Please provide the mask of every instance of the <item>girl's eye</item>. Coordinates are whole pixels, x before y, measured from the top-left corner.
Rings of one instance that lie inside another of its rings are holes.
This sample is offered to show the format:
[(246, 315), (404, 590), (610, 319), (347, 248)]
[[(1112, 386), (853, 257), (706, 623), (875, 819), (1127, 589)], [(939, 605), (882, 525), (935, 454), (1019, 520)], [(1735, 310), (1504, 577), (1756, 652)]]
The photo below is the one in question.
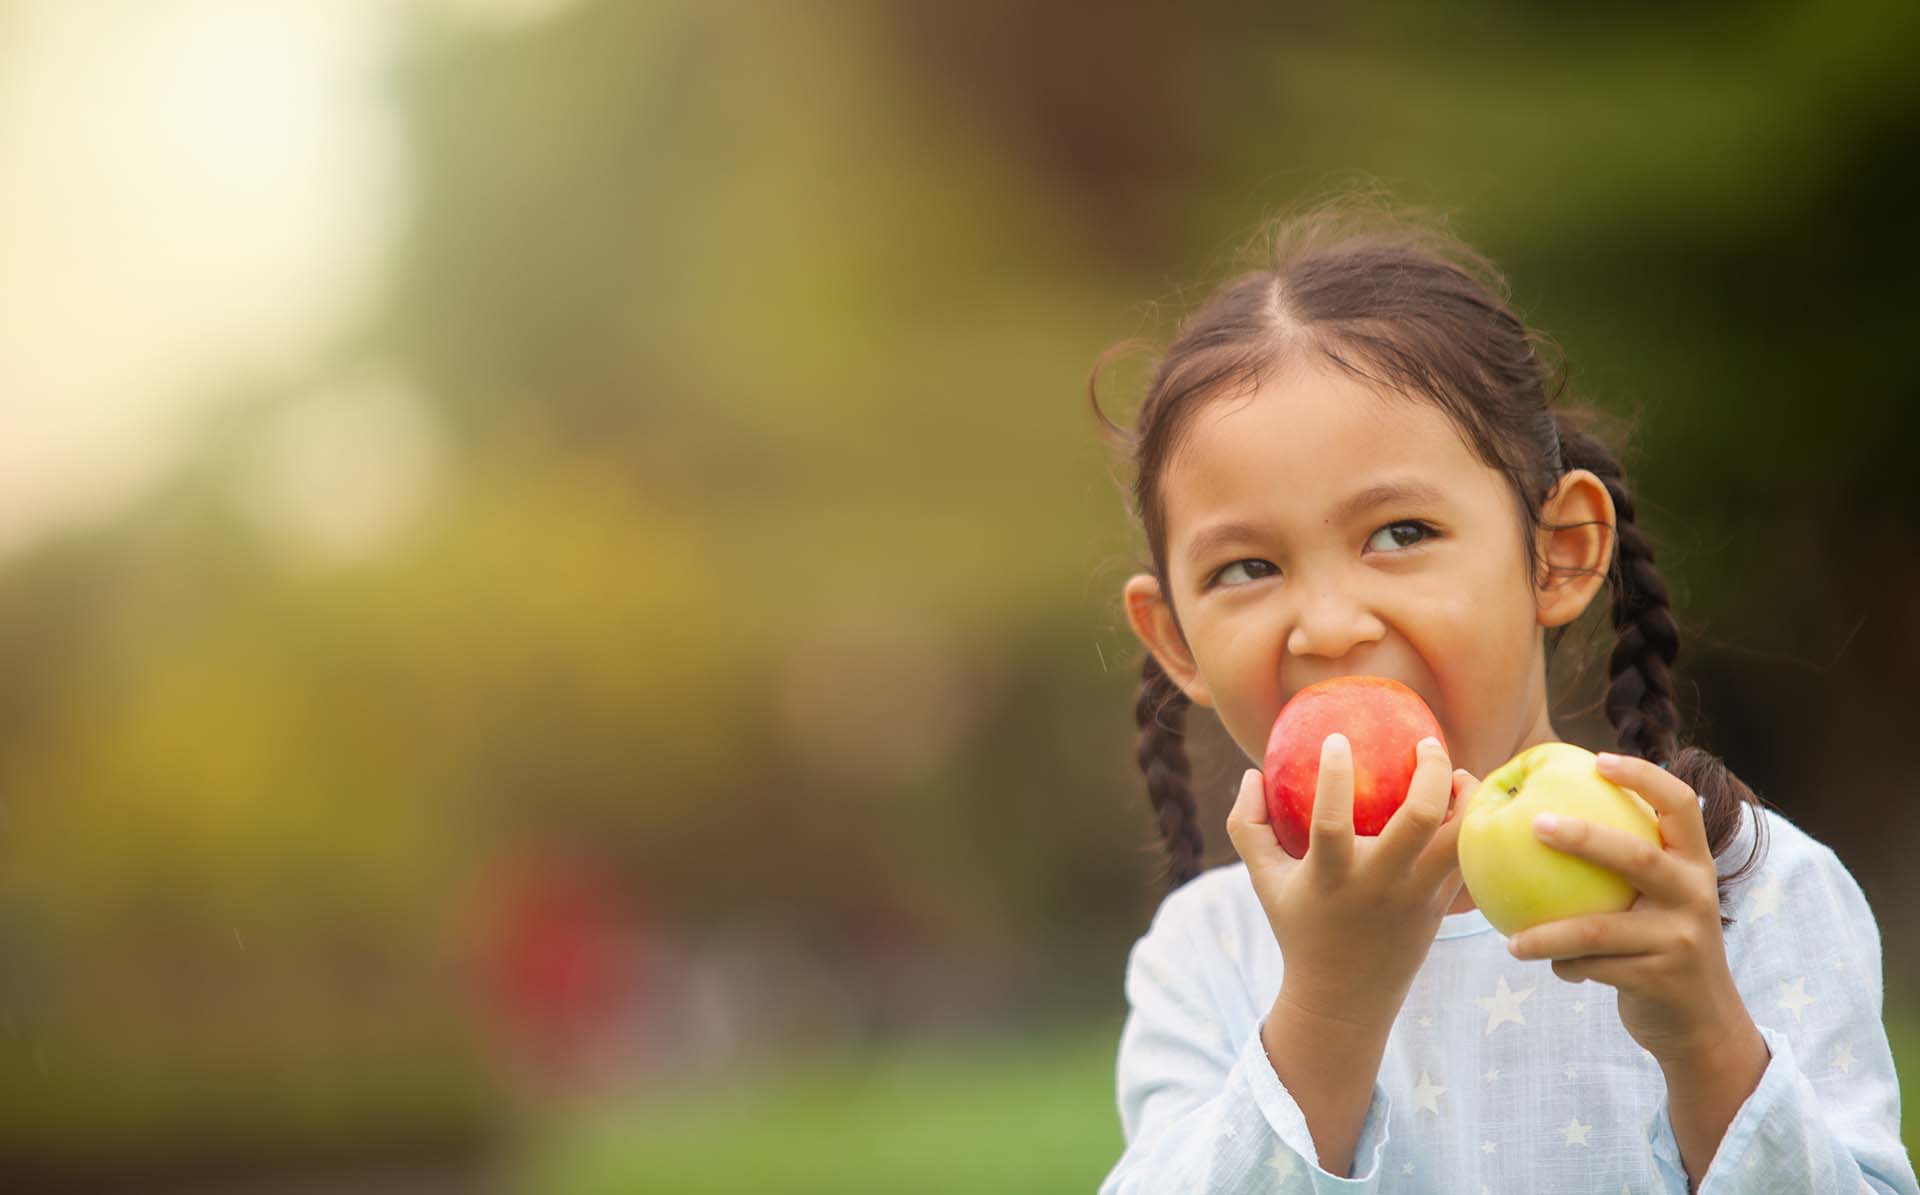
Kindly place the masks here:
[[(1439, 534), (1432, 526), (1420, 520), (1402, 520), (1380, 527), (1366, 543), (1374, 550), (1391, 553), (1415, 546)], [(1215, 573), (1209, 581), (1208, 588), (1224, 585), (1232, 586), (1278, 574), (1278, 568), (1264, 559), (1246, 558), (1231, 562)], [(1240, 579), (1235, 578), (1236, 571), (1241, 575)]]
[(1230, 575), (1240, 569), (1250, 580), (1278, 573), (1277, 568), (1268, 562), (1257, 558), (1248, 558), (1230, 563), (1214, 574), (1209, 587), (1224, 583), (1231, 584), (1245, 583), (1229, 581)]
[(1432, 526), (1418, 520), (1403, 520), (1383, 526), (1368, 541), (1368, 545), (1378, 551), (1392, 552), (1404, 548), (1413, 546), (1435, 535)]

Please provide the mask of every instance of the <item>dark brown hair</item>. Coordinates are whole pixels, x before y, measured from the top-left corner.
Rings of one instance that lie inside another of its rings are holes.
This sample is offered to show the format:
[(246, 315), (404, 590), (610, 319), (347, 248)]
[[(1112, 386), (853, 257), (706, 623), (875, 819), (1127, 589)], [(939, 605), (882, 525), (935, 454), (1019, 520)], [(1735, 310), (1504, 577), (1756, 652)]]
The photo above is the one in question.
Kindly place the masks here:
[[(1526, 326), (1510, 308), (1506, 280), (1489, 261), (1430, 219), (1369, 197), (1345, 196), (1321, 203), (1271, 226), (1265, 266), (1230, 278), (1188, 317), (1156, 365), (1131, 432), (1111, 422), (1099, 407), (1098, 375), (1114, 356), (1139, 346), (1130, 341), (1108, 350), (1094, 367), (1089, 390), (1095, 418), (1134, 471), (1129, 505), (1146, 535), (1153, 570), (1172, 609), (1160, 480), (1198, 409), (1221, 395), (1251, 392), (1290, 356), (1314, 352), (1383, 393), (1436, 403), (1482, 461), (1503, 474), (1517, 497), (1528, 576), (1540, 577), (1534, 532), (1541, 527), (1543, 502), (1566, 471), (1586, 468), (1605, 482), (1617, 513), (1607, 577), (1617, 641), (1611, 652), (1605, 710), (1623, 751), (1660, 763), (1701, 795), (1709, 844), (1716, 858), (1735, 840), (1744, 804), (1753, 806), (1756, 837), (1746, 862), (1719, 880), (1723, 916), (1729, 888), (1753, 869), (1763, 852), (1765, 824), (1756, 795), (1713, 754), (1684, 742), (1669, 669), (1680, 648), (1666, 585), (1654, 565), (1652, 546), (1636, 523), (1632, 494), (1613, 453), (1594, 430), (1594, 412), (1556, 405), (1567, 385), (1551, 341)], [(1168, 855), (1167, 886), (1174, 889), (1200, 873), (1203, 847), (1184, 744), (1187, 698), (1146, 651), (1134, 713), (1139, 729), (1137, 755)], [(1548, 632), (1549, 651), (1567, 627)]]

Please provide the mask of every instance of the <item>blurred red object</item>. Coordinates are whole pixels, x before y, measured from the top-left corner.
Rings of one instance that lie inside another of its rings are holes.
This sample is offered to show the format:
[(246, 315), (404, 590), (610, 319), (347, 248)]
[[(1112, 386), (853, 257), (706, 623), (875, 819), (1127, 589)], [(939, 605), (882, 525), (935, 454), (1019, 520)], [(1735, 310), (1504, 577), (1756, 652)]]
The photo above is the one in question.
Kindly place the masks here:
[(641, 943), (644, 936), (637, 904), (623, 892), (610, 870), (581, 853), (546, 848), (513, 854), (495, 865), (483, 889), (482, 981), (492, 1021), (530, 1080), (541, 1088), (575, 1089), (597, 1079), (642, 1018)]

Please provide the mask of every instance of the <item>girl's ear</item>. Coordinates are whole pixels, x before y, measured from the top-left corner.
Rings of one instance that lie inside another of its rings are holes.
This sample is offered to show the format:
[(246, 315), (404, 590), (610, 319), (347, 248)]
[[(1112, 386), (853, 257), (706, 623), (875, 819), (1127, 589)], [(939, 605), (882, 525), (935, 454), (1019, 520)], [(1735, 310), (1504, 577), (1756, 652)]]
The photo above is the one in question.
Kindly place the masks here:
[(1165, 599), (1158, 580), (1150, 574), (1137, 574), (1126, 582), (1123, 592), (1126, 615), (1135, 634), (1160, 663), (1162, 669), (1194, 705), (1208, 707), (1212, 705), (1210, 691), (1199, 677), (1197, 666), (1173, 617), (1172, 608)]
[(1549, 628), (1570, 623), (1582, 614), (1606, 580), (1615, 549), (1615, 510), (1611, 495), (1597, 475), (1585, 469), (1572, 469), (1562, 476), (1543, 504), (1541, 525), (1535, 536), (1541, 575), (1534, 580), (1538, 623)]

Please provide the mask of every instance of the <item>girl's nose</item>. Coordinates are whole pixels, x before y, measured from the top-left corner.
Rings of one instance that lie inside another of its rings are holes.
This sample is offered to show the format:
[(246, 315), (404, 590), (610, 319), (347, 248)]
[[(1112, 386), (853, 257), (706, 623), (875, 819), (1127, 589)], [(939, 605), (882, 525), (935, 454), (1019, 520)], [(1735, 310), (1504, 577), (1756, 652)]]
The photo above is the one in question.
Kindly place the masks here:
[(1331, 659), (1343, 657), (1355, 647), (1382, 639), (1385, 633), (1384, 624), (1363, 606), (1331, 589), (1320, 589), (1312, 593), (1301, 608), (1287, 639), (1288, 654), (1299, 656), (1319, 656)]

